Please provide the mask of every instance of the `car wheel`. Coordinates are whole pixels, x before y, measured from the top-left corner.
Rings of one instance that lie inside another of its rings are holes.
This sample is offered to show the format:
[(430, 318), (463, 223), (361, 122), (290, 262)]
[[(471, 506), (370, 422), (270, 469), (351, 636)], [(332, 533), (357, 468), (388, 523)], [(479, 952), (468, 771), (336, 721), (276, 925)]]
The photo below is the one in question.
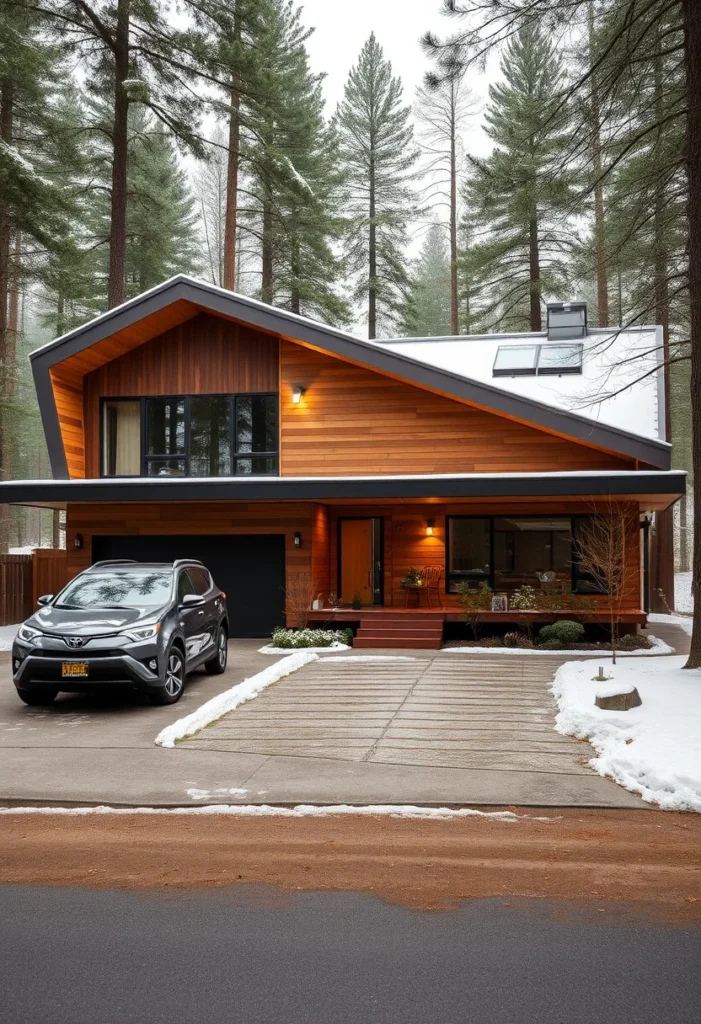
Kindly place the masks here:
[(225, 671), (227, 663), (228, 649), (227, 642), (228, 638), (224, 626), (220, 626), (217, 632), (216, 646), (217, 650), (214, 656), (204, 663), (204, 667), (207, 673), (212, 675), (221, 674)]
[(30, 706), (36, 706), (49, 705), (54, 701), (59, 692), (58, 688), (50, 686), (39, 686), (29, 689), (25, 689), (17, 688), (18, 695), (23, 702)]
[(151, 703), (158, 705), (167, 705), (176, 703), (180, 698), (184, 689), (185, 669), (184, 655), (178, 647), (172, 646), (166, 656), (165, 672), (160, 687), (149, 694)]

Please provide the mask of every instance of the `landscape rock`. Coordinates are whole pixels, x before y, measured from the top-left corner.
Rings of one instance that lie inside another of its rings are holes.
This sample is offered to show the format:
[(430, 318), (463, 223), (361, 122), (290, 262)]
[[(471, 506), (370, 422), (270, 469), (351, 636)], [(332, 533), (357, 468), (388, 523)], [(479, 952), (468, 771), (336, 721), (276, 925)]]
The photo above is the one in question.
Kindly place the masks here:
[(627, 687), (623, 685), (619, 688), (618, 692), (612, 692), (614, 688), (610, 687), (598, 692), (595, 699), (595, 705), (603, 710), (618, 711), (626, 711), (641, 705), (642, 701), (636, 687)]

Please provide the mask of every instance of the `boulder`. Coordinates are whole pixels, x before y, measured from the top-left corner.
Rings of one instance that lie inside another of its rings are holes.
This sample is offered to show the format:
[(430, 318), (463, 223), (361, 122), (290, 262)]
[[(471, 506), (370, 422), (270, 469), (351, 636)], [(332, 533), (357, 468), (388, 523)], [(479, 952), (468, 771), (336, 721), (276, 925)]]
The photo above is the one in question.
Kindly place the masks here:
[(627, 686), (622, 684), (618, 686), (614, 685), (600, 689), (596, 695), (595, 702), (596, 706), (604, 710), (621, 711), (626, 711), (641, 705), (642, 701), (636, 687), (631, 685)]

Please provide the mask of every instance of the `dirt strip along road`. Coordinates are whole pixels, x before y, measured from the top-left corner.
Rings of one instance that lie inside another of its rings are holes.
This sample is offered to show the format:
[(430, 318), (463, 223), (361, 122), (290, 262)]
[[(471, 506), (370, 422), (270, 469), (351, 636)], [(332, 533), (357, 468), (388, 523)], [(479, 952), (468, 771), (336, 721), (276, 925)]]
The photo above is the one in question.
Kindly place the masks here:
[[(549, 822), (526, 817), (512, 823), (485, 818), (426, 820), (384, 817), (254, 817), (166, 815), (5, 815), (1, 816), (0, 882), (107, 888), (183, 889), (265, 883), (289, 891), (364, 891), (413, 908), (443, 909), (464, 898), (514, 896), (580, 899), (600, 907), (612, 902), (646, 907), (669, 920), (701, 921), (701, 816), (679, 813), (578, 810), (548, 811)], [(542, 812), (515, 809), (519, 814), (537, 815)]]

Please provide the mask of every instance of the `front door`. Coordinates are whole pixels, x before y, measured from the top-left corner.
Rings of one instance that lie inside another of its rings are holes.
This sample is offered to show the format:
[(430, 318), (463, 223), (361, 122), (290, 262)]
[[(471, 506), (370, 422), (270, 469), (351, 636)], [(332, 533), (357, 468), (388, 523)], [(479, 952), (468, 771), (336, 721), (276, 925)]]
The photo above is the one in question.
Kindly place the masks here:
[(359, 598), (362, 605), (370, 605), (381, 602), (381, 519), (341, 519), (340, 524), (340, 596), (344, 604), (351, 604)]

